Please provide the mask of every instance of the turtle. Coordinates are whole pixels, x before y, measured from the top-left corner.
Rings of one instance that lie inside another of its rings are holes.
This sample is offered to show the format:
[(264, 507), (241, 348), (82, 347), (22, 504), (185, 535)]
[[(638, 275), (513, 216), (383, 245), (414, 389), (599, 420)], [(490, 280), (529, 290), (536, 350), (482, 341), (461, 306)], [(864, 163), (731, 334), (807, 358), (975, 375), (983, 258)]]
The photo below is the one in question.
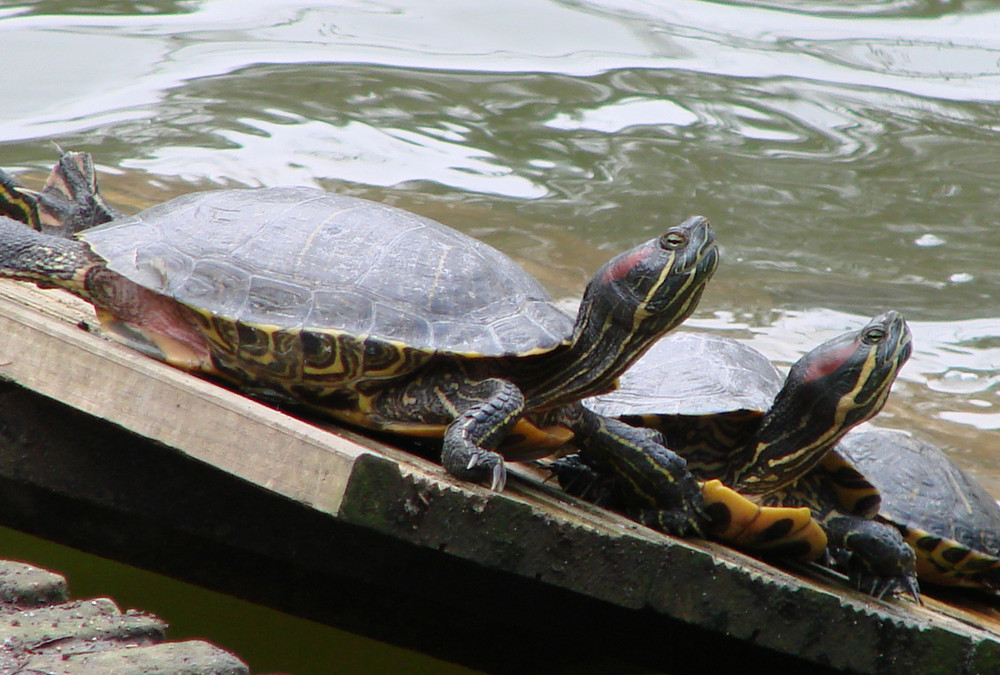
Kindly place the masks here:
[(584, 454), (639, 454), (638, 463), (654, 461), (661, 469), (664, 518), (673, 517), (678, 532), (697, 532), (701, 516), (700, 491), (681, 460), (660, 444), (658, 434), (597, 415), (580, 404), (581, 399), (613, 387), (617, 377), (657, 338), (691, 314), (720, 258), (709, 220), (696, 215), (608, 261), (588, 284), (575, 320), (559, 307), (536, 279), (498, 250), (442, 224), (389, 205), (306, 187), (226, 189), (185, 194), (131, 216), (121, 216), (100, 197), (92, 159), (85, 153), (62, 153), (41, 193), (26, 190), (5, 174), (0, 185), (0, 276), (70, 291), (94, 305), (103, 332), (146, 354), (181, 369), (221, 379), (254, 395), (294, 401), (349, 424), (405, 435), (442, 438), (441, 463), (455, 477), (503, 490), (506, 474), (502, 452), (514, 459), (546, 455), (570, 440)]
[[(680, 332), (662, 338), (620, 378), (620, 389), (583, 400), (585, 406), (600, 414), (661, 432), (668, 447), (682, 456), (697, 479), (704, 482), (706, 507), (712, 519), (706, 530), (711, 536), (753, 549), (778, 545), (795, 531), (786, 512), (759, 509), (738, 527), (733, 527), (734, 508), (743, 509), (728, 493), (715, 496), (720, 484), (764, 507), (807, 507), (824, 530), (826, 541), (816, 539), (808, 524), (799, 536), (812, 557), (827, 544), (832, 549), (855, 553), (854, 584), (878, 597), (901, 589), (919, 599), (912, 553), (895, 529), (873, 520), (879, 504), (878, 492), (851, 463), (832, 449), (846, 432), (880, 412), (898, 371), (911, 354), (911, 334), (902, 316), (891, 310), (873, 318), (864, 328), (835, 337), (810, 351), (793, 365), (784, 381), (769, 360), (748, 346), (720, 335)], [(578, 492), (596, 484), (600, 499), (627, 512), (644, 514), (652, 486), (635, 480), (635, 475), (622, 476), (618, 465), (605, 465), (586, 457), (557, 461), (556, 476), (565, 484), (561, 473), (579, 481)]]
[[(754, 424), (770, 406), (783, 380), (775, 367), (763, 354), (742, 342), (712, 333), (676, 332), (660, 340), (621, 378), (621, 386), (612, 395), (589, 398), (583, 403), (638, 426), (651, 426), (664, 409), (671, 414), (682, 412), (691, 423), (709, 416), (716, 431), (731, 423), (738, 434), (740, 426)], [(713, 516), (711, 535), (732, 545), (760, 553), (810, 561), (826, 553), (827, 535), (807, 507), (762, 507), (713, 478), (702, 483), (703, 498)], [(602, 506), (621, 509), (629, 516), (659, 530), (658, 513), (646, 511), (646, 499), (635, 499), (635, 493), (647, 490), (641, 483), (618, 484), (620, 468), (611, 463), (596, 472), (575, 454), (539, 466), (550, 471), (567, 491)], [(659, 376), (669, 370), (669, 377)]]
[(882, 499), (878, 518), (897, 527), (916, 554), (916, 573), (921, 582), (996, 591), (1000, 590), (1000, 507), (985, 487), (964, 471), (942, 449), (902, 431), (870, 427), (849, 432), (838, 444), (836, 451), (854, 464), (879, 491)]

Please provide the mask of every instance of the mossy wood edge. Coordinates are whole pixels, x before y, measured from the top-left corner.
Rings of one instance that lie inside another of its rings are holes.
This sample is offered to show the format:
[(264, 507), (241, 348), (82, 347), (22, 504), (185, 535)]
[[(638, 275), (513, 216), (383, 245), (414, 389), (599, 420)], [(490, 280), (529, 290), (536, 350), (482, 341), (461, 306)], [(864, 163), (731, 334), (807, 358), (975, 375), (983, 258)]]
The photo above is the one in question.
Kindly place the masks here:
[(63, 293), (39, 290), (11, 282), (0, 282), (0, 377), (158, 443), (356, 527), (508, 573), (635, 610), (649, 609), (705, 630), (720, 633), (825, 666), (865, 672), (946, 673), (1000, 672), (1000, 634), (984, 616), (914, 606), (906, 601), (882, 602), (835, 586), (789, 573), (712, 543), (675, 540), (588, 505), (575, 503), (521, 470), (503, 495), (451, 480), (439, 466), (352, 433), (327, 431), (137, 354), (83, 330), (77, 324), (94, 318), (87, 308)]

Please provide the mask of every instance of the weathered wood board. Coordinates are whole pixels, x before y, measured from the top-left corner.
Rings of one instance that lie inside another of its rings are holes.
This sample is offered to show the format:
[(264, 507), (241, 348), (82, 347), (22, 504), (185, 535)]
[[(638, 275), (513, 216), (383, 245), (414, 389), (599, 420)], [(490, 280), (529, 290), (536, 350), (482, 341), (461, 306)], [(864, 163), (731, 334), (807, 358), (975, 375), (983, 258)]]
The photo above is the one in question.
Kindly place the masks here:
[(983, 615), (864, 597), (834, 581), (787, 572), (710, 542), (676, 540), (567, 497), (523, 471), (516, 471), (503, 495), (454, 481), (436, 464), (349, 431), (325, 430), (129, 351), (76, 326), (93, 315), (65, 295), (3, 281), (0, 292), (0, 518), (5, 524), (302, 615), (496, 672), (612, 659), (684, 673), (711, 665), (737, 667), (750, 658), (775, 670), (846, 668), (861, 672), (950, 673), (1000, 672), (1000, 631)]

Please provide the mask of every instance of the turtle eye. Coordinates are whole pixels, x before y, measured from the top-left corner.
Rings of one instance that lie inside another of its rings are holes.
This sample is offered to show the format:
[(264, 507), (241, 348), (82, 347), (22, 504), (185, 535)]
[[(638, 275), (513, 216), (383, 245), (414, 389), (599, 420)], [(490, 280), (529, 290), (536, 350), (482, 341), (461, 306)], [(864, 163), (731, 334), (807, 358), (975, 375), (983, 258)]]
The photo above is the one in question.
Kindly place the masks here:
[(866, 344), (877, 344), (886, 338), (886, 330), (877, 326), (873, 326), (866, 329), (863, 334), (862, 339)]
[(685, 245), (688, 240), (687, 236), (682, 232), (677, 230), (671, 230), (662, 235), (659, 241), (661, 247), (667, 250), (675, 250)]

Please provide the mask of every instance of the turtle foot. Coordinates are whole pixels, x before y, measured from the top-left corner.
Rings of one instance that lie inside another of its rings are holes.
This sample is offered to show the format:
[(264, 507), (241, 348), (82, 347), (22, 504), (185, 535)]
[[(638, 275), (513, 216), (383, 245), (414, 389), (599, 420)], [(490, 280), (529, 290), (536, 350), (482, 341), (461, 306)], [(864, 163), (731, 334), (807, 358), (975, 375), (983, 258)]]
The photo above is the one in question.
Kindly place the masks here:
[(633, 479), (642, 474), (620, 475), (612, 468), (595, 467), (579, 454), (569, 455), (546, 465), (567, 493), (607, 509), (619, 512), (651, 528), (676, 536), (693, 536), (704, 537), (704, 530), (709, 521), (699, 486), (687, 473), (684, 465), (677, 462), (672, 454), (650, 447), (645, 458), (657, 466), (649, 485), (640, 485)]
[(41, 231), (68, 237), (75, 233), (116, 218), (119, 214), (105, 202), (98, 190), (97, 179), (92, 160), (88, 153), (63, 151), (58, 162), (50, 174), (41, 192), (37, 194), (39, 223)]
[(879, 599), (900, 595), (907, 595), (919, 604), (923, 604), (920, 594), (917, 578), (914, 574), (891, 577), (878, 577), (871, 575), (860, 574), (851, 576), (852, 582), (858, 590)]
[(479, 448), (474, 448), (466, 452), (460, 452), (453, 449), (446, 449), (442, 456), (442, 464), (449, 473), (458, 478), (469, 482), (482, 483), (489, 479), (491, 491), (501, 492), (505, 488), (507, 476), (506, 468), (502, 456), (497, 453)]
[(876, 598), (890, 597), (899, 594), (907, 594), (915, 601), (922, 604), (915, 570), (916, 556), (912, 548), (907, 545), (897, 529), (877, 521), (860, 519), (844, 534), (831, 539), (834, 543), (833, 559), (836, 567), (845, 573), (856, 588)]

